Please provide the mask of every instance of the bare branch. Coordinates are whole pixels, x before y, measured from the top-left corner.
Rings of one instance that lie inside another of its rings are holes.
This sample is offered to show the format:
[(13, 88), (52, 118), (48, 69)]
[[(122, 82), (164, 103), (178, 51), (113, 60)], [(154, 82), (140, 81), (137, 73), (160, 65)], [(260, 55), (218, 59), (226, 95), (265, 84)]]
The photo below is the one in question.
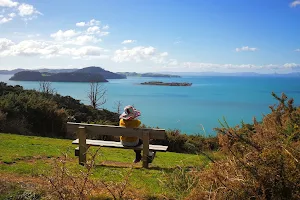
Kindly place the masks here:
[(52, 88), (51, 82), (45, 81), (41, 81), (43, 82), (39, 82), (39, 91), (45, 94), (54, 94), (55, 92), (54, 88)]
[(90, 82), (90, 89), (88, 93), (88, 97), (91, 105), (94, 109), (98, 109), (100, 107), (104, 104), (106, 103), (106, 95), (107, 89), (102, 85), (98, 83), (100, 82)]

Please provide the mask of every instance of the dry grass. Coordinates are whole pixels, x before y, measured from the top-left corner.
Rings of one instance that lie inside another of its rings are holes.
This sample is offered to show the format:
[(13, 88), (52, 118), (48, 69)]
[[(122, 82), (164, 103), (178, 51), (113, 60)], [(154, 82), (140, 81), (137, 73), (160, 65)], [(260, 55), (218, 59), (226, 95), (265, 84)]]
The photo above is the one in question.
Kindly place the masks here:
[(300, 108), (293, 107), (293, 100), (288, 100), (284, 93), (281, 98), (273, 94), (275, 98), (279, 101), (278, 107), (271, 107), (272, 112), (264, 117), (262, 123), (258, 123), (254, 118), (254, 125), (244, 124), (240, 127), (229, 127), (225, 122), (223, 128), (218, 129), (219, 135), (219, 142), (225, 155), (227, 155), (226, 159), (212, 163), (208, 169), (198, 173), (199, 182), (187, 198), (188, 199), (256, 199), (267, 200), (288, 199), (286, 200), (300, 199), (300, 134), (299, 130), (300, 124)]

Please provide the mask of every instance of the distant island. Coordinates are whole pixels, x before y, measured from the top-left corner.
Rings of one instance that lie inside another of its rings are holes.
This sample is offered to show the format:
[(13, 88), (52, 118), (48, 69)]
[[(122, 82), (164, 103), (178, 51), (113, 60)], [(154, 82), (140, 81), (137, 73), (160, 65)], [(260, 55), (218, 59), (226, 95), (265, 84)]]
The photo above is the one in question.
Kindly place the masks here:
[(165, 82), (155, 81), (152, 81), (148, 82), (144, 82), (140, 84), (145, 85), (152, 85), (167, 86), (191, 86), (192, 84), (193, 83), (189, 83), (183, 82), (184, 83), (174, 82), (167, 83)]
[(127, 77), (124, 75), (122, 75), (111, 72), (103, 69), (99, 67), (88, 67), (82, 69), (71, 72), (52, 73), (44, 71), (45, 72), (35, 71), (21, 71), (14, 74), (15, 75), (10, 78), (10, 80), (19, 81), (39, 81), (60, 82), (109, 82), (105, 79), (124, 79)]
[(91, 67), (87, 67), (82, 69), (80, 69), (74, 72), (75, 73), (85, 73), (100, 74), (106, 79), (125, 79), (127, 78), (126, 75), (115, 73), (102, 69), (104, 68), (92, 66)]
[(108, 82), (103, 76), (99, 74), (85, 73), (73, 73), (75, 72), (69, 73), (59, 73), (55, 74), (49, 73), (44, 73), (33, 71), (24, 71), (14, 74), (10, 79), (10, 80), (19, 81), (39, 81), (60, 82)]
[(155, 73), (144, 73), (128, 72), (116, 72), (119, 74), (126, 75), (124, 76), (140, 77), (156, 77), (169, 78), (173, 77), (171, 78), (180, 78), (180, 76), (176, 75), (163, 74)]

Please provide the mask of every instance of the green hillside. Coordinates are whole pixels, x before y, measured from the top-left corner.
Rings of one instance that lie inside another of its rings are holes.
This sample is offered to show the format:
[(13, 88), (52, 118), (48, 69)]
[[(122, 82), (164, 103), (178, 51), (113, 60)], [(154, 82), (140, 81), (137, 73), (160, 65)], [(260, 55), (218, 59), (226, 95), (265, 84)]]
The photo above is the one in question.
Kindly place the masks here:
[[(27, 179), (29, 180), (33, 177), (37, 180), (33, 190), (37, 193), (41, 192), (36, 188), (45, 187), (45, 182), (42, 186), (38, 186), (39, 181), (45, 181), (41, 175), (55, 173), (54, 163), (58, 158), (62, 159), (65, 152), (68, 157), (68, 168), (75, 173), (85, 169), (83, 166), (78, 165), (78, 159), (74, 155), (74, 148), (77, 146), (71, 144), (71, 140), (49, 138), (45, 137), (25, 136), (10, 134), (6, 134), (0, 133), (0, 146), (1, 150), (0, 159), (0, 172), (1, 176), (5, 182), (0, 184), (5, 184), (6, 186), (10, 184), (15, 185), (13, 190), (5, 192), (0, 190), (0, 199), (5, 197), (16, 190), (20, 185), (20, 179), (25, 183)], [(135, 164), (131, 164), (135, 153), (131, 150), (105, 148), (101, 148), (97, 157), (95, 167), (93, 171), (92, 179), (107, 181), (122, 182), (126, 174), (130, 171), (128, 191), (133, 190), (143, 196), (149, 196), (158, 197), (164, 195), (174, 196), (171, 193), (176, 191), (171, 191), (164, 186), (163, 182), (167, 180), (167, 175), (172, 173), (178, 166), (190, 168), (202, 168), (208, 164), (209, 160), (203, 156), (197, 155), (173, 153), (169, 152), (163, 153), (159, 152), (148, 170), (143, 168), (141, 163)], [(89, 149), (94, 153), (98, 148), (94, 147)], [(111, 196), (108, 191), (104, 191), (107, 197)]]

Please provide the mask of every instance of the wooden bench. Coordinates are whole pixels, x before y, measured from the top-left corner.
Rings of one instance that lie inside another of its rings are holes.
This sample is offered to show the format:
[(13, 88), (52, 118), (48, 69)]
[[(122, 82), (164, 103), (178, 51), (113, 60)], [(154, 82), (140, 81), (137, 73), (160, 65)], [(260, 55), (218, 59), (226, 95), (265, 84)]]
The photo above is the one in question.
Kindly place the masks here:
[[(150, 139), (165, 139), (166, 134), (164, 129), (157, 129), (135, 128), (128, 128), (117, 126), (105, 125), (91, 124), (79, 123), (67, 122), (67, 129), (68, 133), (72, 134), (77, 133), (78, 138), (71, 143), (79, 145), (79, 147), (75, 149), (75, 156), (76, 154), (76, 149), (79, 150), (78, 157), (79, 155), (79, 164), (85, 165), (86, 161), (86, 153), (89, 146), (100, 146), (105, 147), (118, 148), (138, 150), (143, 150), (143, 167), (148, 169), (148, 161), (147, 157), (148, 157), (149, 150), (158, 151), (164, 152), (167, 151), (168, 146), (156, 145), (150, 145), (149, 142)], [(133, 136), (141, 138), (143, 140), (143, 144), (139, 146), (135, 147), (130, 147), (124, 146), (119, 142), (111, 141), (95, 140), (87, 139), (87, 135), (90, 137), (96, 137), (101, 135), (116, 136)]]

